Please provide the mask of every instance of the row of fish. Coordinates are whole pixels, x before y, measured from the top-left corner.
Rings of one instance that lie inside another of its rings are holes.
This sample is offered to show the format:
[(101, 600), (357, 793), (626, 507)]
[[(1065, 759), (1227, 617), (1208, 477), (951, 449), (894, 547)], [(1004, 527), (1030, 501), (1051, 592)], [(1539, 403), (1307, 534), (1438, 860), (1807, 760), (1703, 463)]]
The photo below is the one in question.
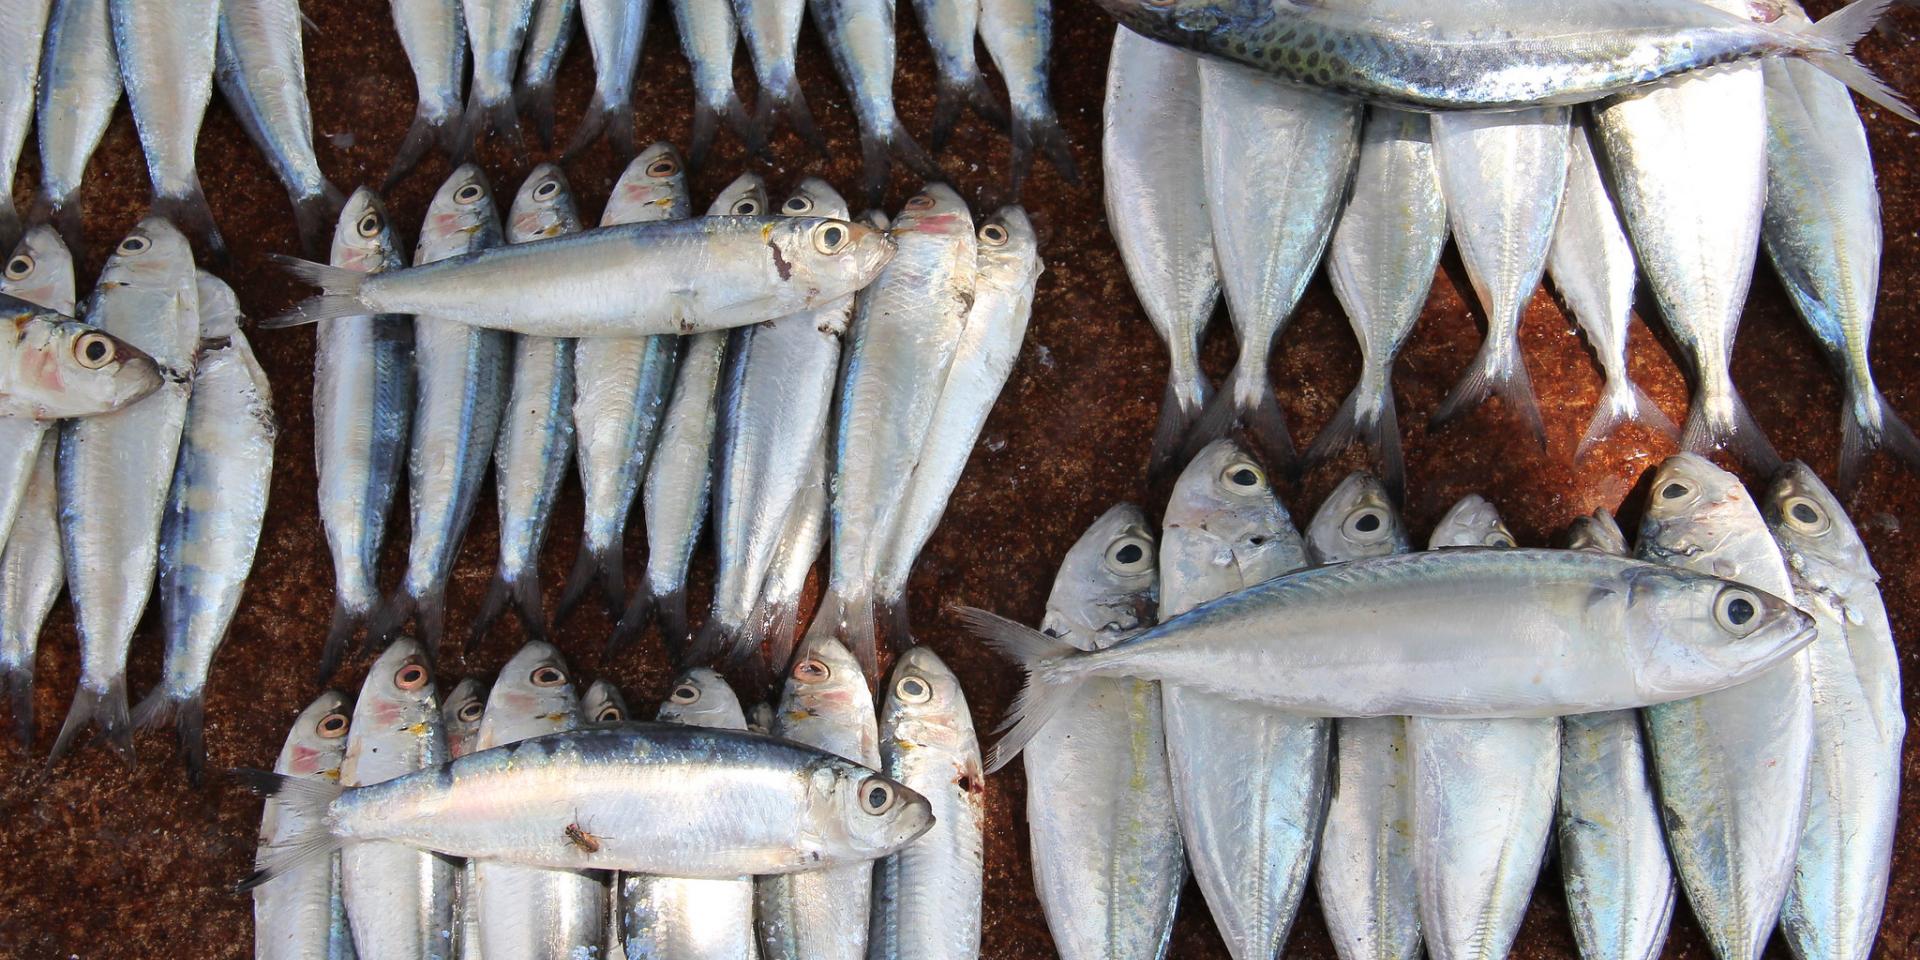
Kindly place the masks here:
[(678, 677), (652, 724), (634, 724), (617, 688), (598, 680), (582, 693), (559, 651), (532, 640), (508, 661), (492, 686), (464, 679), (441, 702), (425, 649), (400, 639), (373, 664), (356, 701), (327, 691), (298, 716), (272, 776), (251, 775), (268, 790), (254, 889), (255, 957), (627, 958), (821, 960), (979, 955), (984, 784), (966, 700), (955, 677), (929, 648), (915, 646), (897, 662), (878, 710), (859, 665), (837, 641), (812, 642), (797, 652), (778, 703), (748, 711), (717, 672), (696, 667)]
[[(1271, 462), (1293, 466), (1296, 452), (1268, 378), (1268, 355), (1321, 261), (1362, 347), (1361, 380), (1303, 458), (1316, 464), (1355, 441), (1367, 444), (1392, 488), (1403, 487), (1399, 429), (1390, 382), (1392, 365), (1423, 309), (1442, 250), (1451, 235), (1488, 323), (1486, 338), (1467, 373), (1432, 415), (1437, 427), (1496, 395), (1544, 447), (1545, 433), (1518, 338), (1521, 316), (1545, 274), (1583, 330), (1605, 374), (1605, 386), (1576, 458), (1630, 421), (1674, 436), (1673, 424), (1627, 376), (1627, 345), (1637, 279), (1643, 273), (1696, 389), (1679, 444), (1694, 452), (1728, 448), (1756, 471), (1773, 471), (1781, 462), (1736, 391), (1728, 368), (1756, 257), (1763, 245), (1792, 300), (1845, 381), (1839, 483), (1850, 490), (1868, 453), (1881, 447), (1920, 467), (1920, 443), (1884, 400), (1868, 361), (1882, 244), (1878, 195), (1865, 132), (1842, 79), (1861, 77), (1827, 54), (1773, 57), (1594, 94), (1590, 106), (1508, 104), (1499, 112), (1463, 110), (1373, 96), (1334, 83), (1302, 86), (1296, 78), (1163, 45), (1121, 26), (1116, 33), (1108, 80), (1104, 153), (1108, 217), (1135, 288), (1174, 360), (1153, 456), (1162, 469), (1237, 425), (1245, 427)], [(1197, 361), (1199, 345), (1222, 294), (1240, 346), (1239, 359), (1217, 397)], [(1589, 9), (1553, 13), (1516, 0), (1506, 26), (1517, 37), (1536, 20), (1599, 18)], [(1820, 29), (1790, 5), (1773, 25), (1747, 25), (1755, 37)], [(1648, 8), (1709, 24), (1731, 18), (1713, 7), (1689, 2)], [(1864, 28), (1879, 6), (1856, 4), (1847, 11)], [(1715, 6), (1746, 16), (1749, 3), (1716, 0)]]
[[(1330, 495), (1300, 535), (1257, 462), (1227, 440), (1199, 452), (1175, 484), (1158, 539), (1142, 510), (1123, 504), (1101, 516), (1065, 557), (1039, 635), (975, 611), (968, 617), (996, 643), (1019, 650), (1037, 679), (1014, 708), (1018, 724), (994, 763), (1024, 749), (1034, 877), (1062, 957), (1163, 957), (1189, 866), (1233, 957), (1278, 957), (1310, 878), (1340, 957), (1476, 957), (1507, 955), (1555, 830), (1575, 938), (1584, 957), (1660, 956), (1678, 880), (1718, 957), (1758, 958), (1778, 920), (1798, 956), (1868, 957), (1886, 893), (1904, 732), (1895, 649), (1866, 552), (1838, 502), (1804, 465), (1791, 464), (1757, 504), (1734, 477), (1695, 455), (1675, 455), (1656, 471), (1636, 554), (1605, 510), (1575, 522), (1568, 551), (1521, 551), (1489, 502), (1471, 495), (1452, 507), (1418, 555), (1383, 483), (1357, 472)], [(1597, 680), (1614, 655), (1640, 665), (1630, 696), (1606, 703), (1569, 687)], [(1551, 588), (1559, 564), (1586, 572)], [(1632, 610), (1623, 619), (1605, 611), (1618, 597)]]
[[(530, 114), (544, 143), (552, 140), (556, 76), (578, 20), (584, 26), (596, 73), (592, 102), (567, 152), (577, 153), (605, 134), (622, 161), (636, 155), (633, 95), (652, 3), (623, 0), (392, 0), (394, 21), (414, 70), (419, 106), (388, 183), (407, 172), (437, 139), (452, 156), (463, 158), (489, 129), (519, 142), (518, 113)], [(867, 204), (879, 204), (896, 154), (919, 176), (938, 180), (940, 170), (902, 127), (894, 105), (895, 46), (894, 4), (870, 0), (674, 0), (672, 6), (682, 51), (692, 68), (694, 91), (690, 159), (701, 164), (723, 121), (761, 153), (782, 120), (821, 154), (827, 151), (797, 78), (796, 57), (804, 16), (809, 10), (850, 96), (861, 135)], [(916, 0), (914, 7), (933, 51), (937, 73), (932, 142), (936, 152), (947, 143), (964, 104), (1003, 128), (1010, 118), (981, 75), (976, 53), (977, 37), (1005, 79), (1011, 111), (1016, 194), (1037, 147), (1072, 179), (1073, 161), (1048, 96), (1047, 62), (1052, 32), (1051, 0)], [(750, 115), (733, 83), (736, 47), (744, 37), (760, 93)], [(470, 53), (472, 66), (465, 107), (461, 97)]]

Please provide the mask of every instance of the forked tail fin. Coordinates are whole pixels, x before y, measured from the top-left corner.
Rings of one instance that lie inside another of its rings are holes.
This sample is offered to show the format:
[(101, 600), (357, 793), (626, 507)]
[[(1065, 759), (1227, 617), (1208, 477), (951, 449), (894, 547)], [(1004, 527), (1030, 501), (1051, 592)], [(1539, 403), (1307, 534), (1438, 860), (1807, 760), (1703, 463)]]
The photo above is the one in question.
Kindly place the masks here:
[(1044, 633), (978, 608), (960, 607), (955, 610), (965, 627), (996, 651), (1022, 668), (1026, 674), (1026, 682), (1008, 709), (1007, 715), (996, 731), (1004, 734), (987, 753), (987, 772), (995, 772), (1005, 766), (1041, 733), (1048, 720), (1057, 712), (1076, 685), (1076, 681), (1059, 677), (1060, 666), (1080, 653), (1074, 647)]

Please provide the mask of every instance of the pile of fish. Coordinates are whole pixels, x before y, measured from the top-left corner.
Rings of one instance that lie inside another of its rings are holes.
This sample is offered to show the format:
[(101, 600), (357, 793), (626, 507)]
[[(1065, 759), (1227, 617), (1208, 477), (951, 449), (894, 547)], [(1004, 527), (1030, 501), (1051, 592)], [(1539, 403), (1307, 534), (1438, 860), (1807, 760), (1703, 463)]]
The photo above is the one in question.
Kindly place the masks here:
[[(759, 176), (743, 175), (693, 218), (682, 161), (669, 144), (645, 149), (619, 177), (598, 228), (585, 230), (563, 173), (540, 165), (521, 185), (502, 224), (488, 180), (471, 164), (457, 170), (433, 200), (410, 268), (379, 198), (364, 188), (349, 200), (335, 234), (333, 266), (290, 262), (327, 291), (267, 326), (318, 321), (315, 406), (321, 512), (336, 570), (336, 610), (321, 672), (331, 674), (364, 621), (370, 643), (391, 639), (413, 620), (430, 655), (441, 645), (445, 586), (492, 461), (501, 530), (498, 574), (473, 630), (477, 638), (510, 608), (531, 638), (546, 633), (537, 562), (565, 473), (577, 469), (586, 505), (580, 556), (559, 601), (561, 617), (596, 592), (620, 621), (612, 643), (625, 644), (658, 620), (669, 653), (680, 663), (788, 662), (807, 576), (832, 528), (833, 565), (822, 632), (841, 634), (870, 671), (875, 667), (875, 607), (884, 607), (899, 645), (909, 646), (904, 593), (915, 559), (935, 528), (1022, 343), (1041, 266), (1034, 231), (1017, 205), (976, 223), (956, 192), (934, 184), (908, 201), (888, 229), (851, 222), (846, 204), (824, 181), (806, 178), (774, 211)], [(374, 577), (404, 467), (411, 518), (406, 576), (383, 605)], [(688, 626), (686, 586), (696, 547), (710, 525), (717, 541), (713, 607), (696, 637)], [(624, 536), (636, 502), (644, 505), (648, 562), (638, 590), (630, 590), (623, 568)]]
[(549, 644), (531, 640), (507, 662), (492, 685), (463, 679), (442, 702), (426, 649), (400, 639), (372, 665), (356, 701), (328, 690), (298, 716), (273, 773), (242, 772), (268, 796), (254, 877), (255, 957), (412, 956), (818, 960), (978, 955), (983, 877), (984, 780), (967, 704), (956, 678), (928, 648), (915, 646), (895, 664), (879, 709), (852, 654), (834, 640), (807, 643), (797, 654), (773, 710), (770, 726), (752, 727), (737, 695), (716, 672), (698, 667), (679, 675), (653, 723), (633, 723), (618, 689), (602, 680), (581, 692), (563, 657)]
[(1576, 522), (1566, 550), (1521, 549), (1491, 504), (1475, 495), (1456, 503), (1417, 553), (1383, 483), (1355, 472), (1321, 506), (1301, 535), (1253, 457), (1226, 439), (1203, 447), (1177, 479), (1157, 538), (1143, 511), (1124, 503), (1101, 516), (1065, 557), (1038, 632), (976, 610), (965, 619), (1030, 673), (988, 769), (1024, 755), (1034, 876), (1055, 944), (1067, 959), (1162, 956), (1189, 865), (1233, 957), (1279, 957), (1310, 878), (1338, 952), (1347, 957), (1470, 957), (1504, 957), (1514, 942), (1549, 843), (1557, 836), (1570, 916), (1582, 956), (1656, 957), (1665, 940), (1678, 880), (1717, 957), (1758, 957), (1778, 923), (1798, 956), (1868, 956), (1886, 895), (1905, 729), (1894, 643), (1864, 547), (1838, 501), (1804, 465), (1788, 464), (1758, 503), (1732, 475), (1694, 454), (1675, 455), (1656, 469), (1634, 553), (1606, 510)]
[[(118, 243), (88, 300), (77, 304), (73, 260), (57, 232), (45, 225), (29, 229), (0, 274), (0, 300), (16, 338), (0, 346), (0, 645), (0, 664), (22, 744), (33, 742), (32, 680), (40, 629), (64, 586), (71, 597), (80, 639), (80, 683), (52, 753), (57, 760), (93, 721), (111, 746), (131, 760), (131, 727), (175, 723), (191, 775), (198, 782), (204, 763), (204, 697), (211, 662), (234, 620), (264, 520), (276, 433), (268, 382), (241, 330), (241, 307), (225, 283), (195, 267), (187, 239), (165, 219), (149, 217)], [(125, 674), (129, 647), (157, 581), (165, 654), (161, 684), (129, 715)]]
[[(392, 0), (394, 21), (414, 71), (419, 107), (389, 177), (389, 184), (410, 170), (436, 140), (454, 158), (463, 159), (490, 129), (519, 144), (519, 113), (529, 114), (543, 143), (552, 143), (556, 76), (578, 20), (585, 28), (596, 74), (591, 104), (567, 151), (571, 157), (605, 135), (621, 161), (636, 155), (633, 96), (651, 5), (641, 0)], [(904, 129), (894, 107), (895, 43), (894, 4), (872, 0), (673, 0), (673, 15), (694, 83), (690, 160), (700, 165), (724, 122), (756, 151), (765, 154), (777, 125), (783, 121), (821, 155), (827, 151), (798, 80), (795, 57), (804, 14), (809, 10), (846, 88), (861, 135), (866, 203), (879, 204), (895, 154), (922, 178), (940, 179), (935, 163)], [(933, 51), (938, 78), (931, 139), (936, 152), (947, 144), (964, 104), (1000, 128), (1009, 126), (1009, 115), (986, 84), (976, 58), (976, 37), (1005, 79), (1011, 111), (1015, 193), (1030, 169), (1034, 149), (1043, 150), (1069, 180), (1078, 180), (1068, 147), (1048, 97), (1047, 63), (1052, 37), (1051, 0), (915, 0), (914, 6)], [(738, 40), (744, 38), (758, 87), (758, 102), (749, 115), (734, 85), (734, 66)], [(464, 108), (461, 101), (470, 52), (473, 65)]]
[[(1920, 442), (1885, 402), (1867, 362), (1882, 243), (1874, 169), (1849, 86), (1909, 120), (1915, 115), (1848, 53), (1887, 5), (1860, 0), (1814, 25), (1793, 2), (1663, 0), (1568, 7), (1507, 0), (1437, 16), (1428, 4), (1387, 2), (1348, 12), (1303, 5), (1253, 20), (1214, 0), (1102, 0), (1119, 21), (1108, 76), (1104, 152), (1108, 217), (1136, 291), (1173, 360), (1152, 463), (1165, 470), (1238, 425), (1274, 465), (1292, 468), (1298, 458), (1268, 377), (1268, 355), (1321, 261), (1363, 349), (1361, 380), (1303, 458), (1308, 465), (1364, 442), (1393, 490), (1405, 486), (1390, 371), (1424, 306), (1442, 249), (1451, 235), (1486, 320), (1486, 338), (1467, 373), (1431, 416), (1437, 427), (1496, 395), (1544, 447), (1547, 440), (1517, 336), (1522, 314), (1544, 274), (1581, 325), (1606, 378), (1576, 459), (1630, 421), (1673, 436), (1673, 424), (1626, 375), (1636, 279), (1643, 274), (1695, 386), (1680, 443), (1688, 451), (1729, 450), (1751, 469), (1770, 473), (1782, 464), (1737, 393), (1728, 366), (1760, 246), (1845, 383), (1839, 484), (1849, 490), (1876, 447), (1920, 467)], [(1233, 373), (1216, 395), (1195, 357), (1222, 294), (1240, 347)]]

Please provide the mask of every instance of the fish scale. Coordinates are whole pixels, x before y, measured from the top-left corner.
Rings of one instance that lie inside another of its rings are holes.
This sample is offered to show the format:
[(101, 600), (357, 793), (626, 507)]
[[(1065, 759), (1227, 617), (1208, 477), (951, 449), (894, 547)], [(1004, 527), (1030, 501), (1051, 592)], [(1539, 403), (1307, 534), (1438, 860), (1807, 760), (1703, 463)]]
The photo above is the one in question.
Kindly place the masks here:
[(303, 245), (310, 254), (326, 249), (328, 222), (337, 214), (346, 199), (324, 174), (315, 155), (302, 40), (302, 16), (297, 0), (233, 0), (221, 3), (216, 58), (216, 79), (227, 101), (290, 194), (295, 210), (296, 226)]
[(29, 131), (35, 103), (33, 93), (38, 77), (45, 29), (50, 12), (51, 0), (9, 0), (0, 9), (0, 63), (6, 66), (0, 70), (0, 181), (9, 188), (0, 199), (0, 248), (10, 248), (19, 240), (20, 220), (13, 203), (11, 190), (19, 157)]
[(120, 65), (112, 40), (109, 0), (57, 0), (47, 23), (36, 102), (37, 130), (41, 175), (39, 200), (69, 246), (79, 250), (82, 239), (80, 190), (89, 159), (100, 142), (122, 96)]
[(174, 0), (165, 4), (138, 0), (109, 0), (113, 37), (129, 103), (152, 183), (154, 214), (167, 217), (216, 258), (224, 258), (226, 250), (203, 193), (194, 158), (202, 122), (212, 92), (221, 0)]

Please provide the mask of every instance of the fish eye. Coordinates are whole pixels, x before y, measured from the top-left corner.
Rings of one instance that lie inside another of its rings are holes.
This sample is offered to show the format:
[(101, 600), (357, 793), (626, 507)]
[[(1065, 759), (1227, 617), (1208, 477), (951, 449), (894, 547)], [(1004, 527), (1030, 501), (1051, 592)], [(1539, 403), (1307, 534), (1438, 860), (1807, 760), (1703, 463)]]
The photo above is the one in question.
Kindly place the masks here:
[(926, 210), (934, 207), (936, 201), (928, 194), (918, 194), (908, 200), (904, 206), (908, 210)]
[(1237, 491), (1248, 492), (1256, 490), (1265, 483), (1266, 477), (1259, 468), (1249, 463), (1242, 462), (1228, 465), (1221, 474), (1221, 481), (1229, 488)]
[(394, 684), (402, 691), (416, 691), (426, 686), (430, 677), (429, 672), (424, 664), (417, 661), (410, 660), (402, 665), (395, 673), (393, 679)]
[(538, 185), (532, 194), (534, 200), (546, 200), (551, 198), (559, 192), (559, 181), (550, 179)]
[(804, 195), (796, 195), (787, 199), (783, 205), (784, 212), (795, 215), (807, 213), (814, 209), (814, 202), (808, 197)]
[(690, 705), (699, 701), (701, 692), (698, 686), (690, 682), (680, 684), (671, 693), (669, 698), (674, 704)]
[(1759, 597), (1749, 590), (1738, 587), (1727, 587), (1721, 591), (1715, 602), (1715, 618), (1723, 628), (1739, 637), (1744, 637), (1757, 627), (1762, 603)]
[(328, 714), (321, 719), (316, 726), (316, 731), (321, 738), (328, 739), (336, 739), (345, 735), (349, 725), (349, 718), (343, 713), (335, 711)]
[(150, 249), (151, 243), (147, 238), (137, 235), (125, 237), (116, 248), (116, 252), (123, 255), (137, 255)]
[(96, 332), (87, 332), (75, 340), (74, 355), (78, 363), (83, 367), (90, 370), (97, 370), (107, 366), (114, 356), (115, 350), (111, 338), (104, 334)]
[(1691, 483), (1680, 480), (1674, 480), (1663, 485), (1659, 491), (1659, 497), (1666, 501), (1677, 501), (1691, 496), (1695, 490)]
[(1108, 549), (1105, 558), (1108, 566), (1116, 572), (1124, 574), (1133, 574), (1146, 570), (1152, 563), (1150, 544), (1136, 536), (1127, 536), (1115, 541)]
[(877, 816), (887, 813), (895, 804), (897, 794), (892, 784), (876, 777), (870, 777), (860, 785), (860, 802), (862, 810), (868, 814)]
[(679, 174), (681, 167), (673, 157), (660, 157), (647, 166), (645, 173), (649, 176), (655, 178), (664, 178)]
[(837, 254), (846, 247), (849, 241), (850, 232), (843, 224), (836, 222), (829, 222), (820, 225), (813, 233), (814, 247), (823, 254), (831, 256)]
[(730, 209), (730, 214), (736, 216), (753, 216), (759, 214), (760, 210), (758, 201), (750, 198), (742, 198), (734, 203)]
[(1515, 541), (1508, 533), (1496, 532), (1489, 535), (1484, 543), (1488, 546), (1505, 549), (1513, 548), (1517, 546)]
[(368, 211), (356, 223), (356, 231), (361, 237), (371, 239), (379, 235), (384, 226), (384, 221), (378, 212)]
[(456, 203), (465, 204), (471, 204), (480, 199), (484, 193), (484, 189), (477, 183), (468, 183), (457, 190), (452, 197)]
[(30, 254), (22, 253), (14, 256), (6, 263), (4, 272), (6, 279), (17, 280), (25, 279), (32, 273), (35, 263), (34, 259)]
[(1379, 542), (1388, 535), (1388, 526), (1385, 515), (1378, 507), (1364, 507), (1349, 514), (1343, 524), (1343, 532), (1348, 539), (1365, 544)]
[(932, 690), (929, 684), (921, 678), (914, 676), (908, 676), (899, 681), (895, 687), (896, 694), (904, 701), (911, 703), (924, 703), (931, 699)]
[(470, 699), (461, 705), (456, 714), (457, 718), (463, 722), (476, 722), (480, 720), (484, 711), (484, 705), (478, 699)]
[(1817, 503), (1805, 497), (1795, 496), (1786, 501), (1783, 512), (1790, 525), (1797, 529), (1811, 533), (1823, 532), (1829, 525), (1826, 513)]
[(530, 680), (536, 687), (555, 687), (563, 685), (567, 680), (565, 672), (559, 668), (552, 665), (543, 665), (534, 669), (530, 675)]
[(1008, 242), (1009, 234), (1005, 227), (996, 223), (989, 223), (981, 228), (978, 235), (980, 241), (992, 246), (1002, 246)]
[(824, 681), (830, 678), (832, 674), (829, 665), (816, 658), (809, 658), (799, 662), (793, 667), (792, 674), (793, 678), (804, 683), (816, 683)]
[(620, 722), (625, 718), (621, 709), (617, 706), (609, 704), (603, 707), (595, 716), (595, 722), (604, 723)]

